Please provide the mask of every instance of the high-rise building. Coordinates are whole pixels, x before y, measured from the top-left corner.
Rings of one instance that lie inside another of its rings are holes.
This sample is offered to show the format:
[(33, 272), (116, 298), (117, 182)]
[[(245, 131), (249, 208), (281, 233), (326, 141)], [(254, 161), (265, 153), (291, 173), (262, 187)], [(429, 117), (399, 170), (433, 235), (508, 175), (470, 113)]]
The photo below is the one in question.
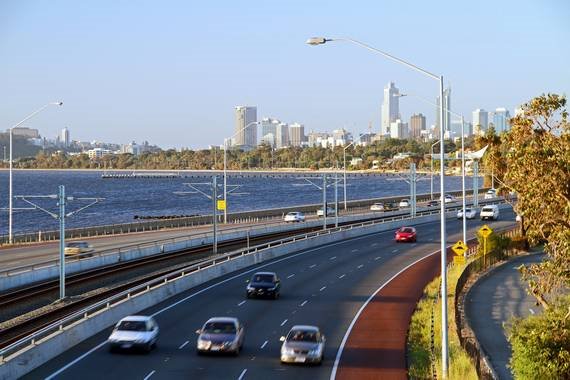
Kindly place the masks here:
[(60, 141), (62, 146), (65, 147), (69, 147), (70, 143), (70, 134), (68, 129), (67, 128), (63, 128), (61, 131)]
[(509, 130), (510, 128), (510, 114), (508, 110), (504, 108), (497, 108), (495, 111), (493, 119), (494, 124), (496, 133), (498, 134)]
[[(451, 116), (450, 112), (447, 111), (452, 109), (451, 108), (450, 96), (451, 90), (449, 86), (448, 88), (444, 90), (444, 100), (443, 104), (444, 110), (444, 123), (445, 129), (449, 130), (451, 123), (450, 124)], [(436, 99), (436, 117), (435, 128), (434, 132), (438, 137), (440, 133), (439, 127), (440, 125), (440, 99), (439, 95)]]
[(235, 140), (235, 145), (253, 149), (257, 144), (257, 123), (257, 108), (253, 106), (235, 106), (235, 131), (236, 135)]
[(409, 137), (408, 125), (407, 123), (403, 123), (400, 119), (398, 119), (390, 124), (390, 137), (396, 139), (405, 139)]
[(411, 116), (410, 121), (410, 137), (415, 139), (419, 139), (421, 136), (421, 131), (425, 130), (426, 128), (426, 120), (425, 116), (420, 113), (419, 114), (415, 114)]
[(488, 112), (483, 109), (476, 109), (472, 114), (472, 122), (474, 130), (474, 133), (478, 134), (483, 133), (485, 133), (488, 127)]
[(261, 122), (261, 136), (264, 136), (270, 133), (274, 135), (275, 137), (276, 133), (276, 130), (277, 126), (280, 122), (279, 120), (272, 118), (263, 118)]
[(390, 124), (400, 118), (399, 111), (399, 89), (395, 87), (395, 83), (391, 82), (384, 88), (384, 97), (382, 106), (381, 125), (381, 129), (380, 131), (382, 135), (390, 135)]
[(349, 143), (353, 140), (352, 135), (352, 134), (342, 127), (341, 129), (337, 129), (332, 131), (333, 146), (343, 146)]
[(300, 147), (305, 140), (304, 127), (304, 125), (298, 123), (294, 123), (290, 125), (289, 126), (289, 137), (290, 145), (296, 147)]
[(289, 127), (287, 123), (280, 123), (276, 126), (275, 143), (277, 149), (283, 148), (289, 146)]
[(261, 138), (260, 144), (264, 144), (269, 146), (273, 148), (275, 148), (276, 145), (275, 136), (273, 133), (268, 133), (264, 135)]
[(308, 145), (308, 146), (313, 147), (326, 147), (328, 138), (329, 138), (329, 134), (328, 133), (320, 132), (316, 132), (312, 131), (307, 135)]

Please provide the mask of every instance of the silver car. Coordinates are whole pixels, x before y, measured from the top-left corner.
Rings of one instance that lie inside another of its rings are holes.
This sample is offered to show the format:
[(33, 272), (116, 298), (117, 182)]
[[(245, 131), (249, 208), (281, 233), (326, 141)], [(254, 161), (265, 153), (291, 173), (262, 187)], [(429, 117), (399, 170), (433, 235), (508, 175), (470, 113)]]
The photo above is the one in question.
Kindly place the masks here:
[(281, 349), (280, 359), (282, 363), (310, 363), (321, 364), (324, 359), (325, 337), (316, 326), (297, 325), (292, 327), (286, 337), (282, 336), (280, 340), (283, 342)]
[(195, 331), (199, 336), (197, 340), (197, 354), (208, 353), (232, 353), (237, 356), (242, 348), (244, 339), (244, 328), (237, 318), (227, 317), (215, 317), (209, 319), (200, 330)]
[(155, 347), (159, 332), (159, 328), (157, 323), (152, 317), (146, 316), (128, 316), (119, 321), (116, 325), (108, 339), (109, 346), (111, 351), (118, 349), (133, 349), (140, 348), (149, 353), (153, 347)]

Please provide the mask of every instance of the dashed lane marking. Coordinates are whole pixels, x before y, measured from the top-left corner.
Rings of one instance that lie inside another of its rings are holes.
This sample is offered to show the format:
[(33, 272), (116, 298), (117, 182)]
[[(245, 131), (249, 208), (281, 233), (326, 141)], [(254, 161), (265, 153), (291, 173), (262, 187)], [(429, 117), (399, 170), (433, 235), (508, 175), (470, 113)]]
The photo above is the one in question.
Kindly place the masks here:
[(382, 257), (378, 256), (373, 259), (376, 261), (380, 259)]
[(179, 349), (183, 349), (188, 343), (189, 345), (189, 341), (188, 340), (186, 341), (181, 345), (177, 348)]
[(343, 274), (337, 278), (341, 279), (345, 277), (347, 275)]
[(529, 308), (530, 313), (534, 315), (535, 313), (535, 311), (533, 309)]
[(295, 274), (291, 274), (287, 276), (287, 279), (289, 279), (295, 276)]
[(260, 347), (260, 349), (263, 349), (268, 343), (267, 339), (265, 342), (264, 340), (264, 342)]
[(317, 266), (318, 265), (314, 264), (308, 267), (311, 268), (311, 269)]
[(300, 305), (300, 307), (302, 307), (307, 304), (308, 300), (303, 301)]
[(151, 377), (152, 377), (155, 372), (157, 371), (153, 370), (145, 376), (143, 380), (147, 380)]
[(373, 247), (375, 247), (379, 244), (377, 243), (372, 243), (371, 246)]
[(246, 303), (246, 300), (244, 300), (236, 305), (238, 306), (239, 307)]
[(330, 258), (330, 260), (334, 260), (338, 257), (334, 256)]
[(324, 287), (320, 288), (319, 292), (320, 290), (321, 292), (326, 289), (326, 286), (322, 286)]
[(287, 323), (288, 319), (285, 319), (281, 324), (280, 326), (283, 326)]
[(394, 249), (393, 251), (392, 249), (392, 253), (394, 253), (398, 252), (398, 249)]
[(244, 369), (241, 373), (239, 377), (238, 376), (238, 380), (243, 380), (245, 375), (247, 371), (247, 369)]
[(351, 253), (358, 252), (358, 249), (354, 249), (350, 251), (353, 252)]
[(360, 269), (365, 265), (362, 264), (357, 267), (359, 269)]

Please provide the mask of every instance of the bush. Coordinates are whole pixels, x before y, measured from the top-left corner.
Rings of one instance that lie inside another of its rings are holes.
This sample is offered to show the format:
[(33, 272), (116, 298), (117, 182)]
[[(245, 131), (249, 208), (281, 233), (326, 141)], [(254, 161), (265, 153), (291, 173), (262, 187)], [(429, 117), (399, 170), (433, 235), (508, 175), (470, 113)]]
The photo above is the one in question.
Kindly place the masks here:
[(512, 346), (513, 355), (510, 362), (510, 366), (516, 379), (570, 379), (570, 296), (562, 297), (541, 315), (530, 316), (524, 319), (513, 319), (509, 334), (509, 340)]

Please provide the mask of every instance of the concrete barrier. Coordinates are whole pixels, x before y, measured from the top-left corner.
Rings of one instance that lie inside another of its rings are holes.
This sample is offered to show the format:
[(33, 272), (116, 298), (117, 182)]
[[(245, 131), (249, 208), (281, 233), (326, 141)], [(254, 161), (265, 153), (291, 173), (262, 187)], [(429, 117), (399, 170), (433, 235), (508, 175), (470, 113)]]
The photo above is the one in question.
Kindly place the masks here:
[[(146, 292), (138, 294), (122, 301), (112, 305), (107, 309), (89, 316), (71, 325), (67, 326), (47, 337), (34, 343), (36, 344), (4, 358), (4, 362), (0, 366), (0, 379), (5, 380), (18, 378), (38, 367), (88, 338), (111, 326), (125, 316), (138, 313), (163, 301), (168, 298), (211, 280), (218, 278), (229, 273), (243, 269), (259, 263), (296, 252), (339, 241), (394, 229), (402, 225), (402, 219), (390, 222), (373, 224), (339, 231), (302, 240), (298, 240), (245, 255), (200, 270), (171, 281), (162, 283)], [(418, 224), (439, 220), (438, 214), (416, 218), (412, 224)], [(455, 216), (455, 212), (447, 212), (446, 217)]]

